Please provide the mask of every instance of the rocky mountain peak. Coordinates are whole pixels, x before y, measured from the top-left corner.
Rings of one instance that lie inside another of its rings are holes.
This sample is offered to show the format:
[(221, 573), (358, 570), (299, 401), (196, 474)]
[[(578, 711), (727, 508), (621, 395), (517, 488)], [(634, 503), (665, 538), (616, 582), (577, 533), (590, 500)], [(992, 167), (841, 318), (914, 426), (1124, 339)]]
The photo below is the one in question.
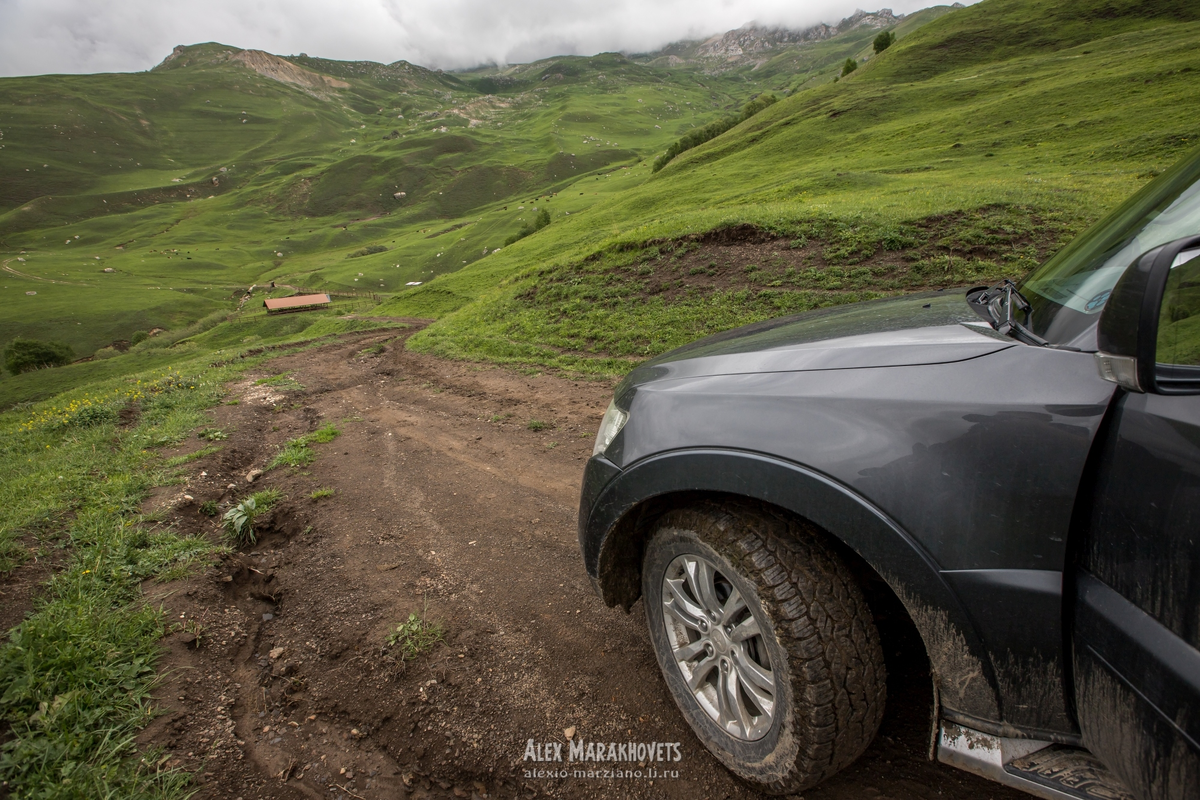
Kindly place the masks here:
[(763, 27), (753, 22), (738, 29), (715, 36), (701, 43), (696, 50), (696, 58), (739, 60), (774, 50), (781, 46), (822, 41), (842, 33), (861, 27), (880, 29), (895, 25), (903, 19), (904, 15), (896, 15), (887, 8), (874, 12), (867, 12), (859, 10), (836, 25), (822, 23), (800, 30), (794, 30), (782, 27)]

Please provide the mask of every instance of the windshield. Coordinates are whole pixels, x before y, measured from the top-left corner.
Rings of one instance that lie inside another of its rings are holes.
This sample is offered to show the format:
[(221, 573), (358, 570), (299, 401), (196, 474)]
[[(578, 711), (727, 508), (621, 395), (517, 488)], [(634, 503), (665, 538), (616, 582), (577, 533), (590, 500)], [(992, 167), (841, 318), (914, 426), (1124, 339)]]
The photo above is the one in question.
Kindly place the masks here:
[(1039, 336), (1055, 344), (1074, 346), (1089, 350), (1095, 349), (1095, 328), (1099, 314), (1118, 279), (1136, 257), (1153, 248), (1179, 238), (1200, 233), (1200, 149), (1159, 177), (1033, 272), (1020, 285), (1020, 290), (1033, 308), (1029, 327)]

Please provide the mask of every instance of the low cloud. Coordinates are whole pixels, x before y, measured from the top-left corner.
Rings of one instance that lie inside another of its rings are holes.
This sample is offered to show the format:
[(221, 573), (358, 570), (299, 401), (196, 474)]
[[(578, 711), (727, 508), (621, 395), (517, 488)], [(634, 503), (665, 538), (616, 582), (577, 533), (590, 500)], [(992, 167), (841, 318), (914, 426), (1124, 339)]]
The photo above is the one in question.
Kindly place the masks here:
[[(299, 53), (344, 60), (406, 61), (434, 68), (453, 69), (488, 64), (522, 63), (555, 55), (650, 51), (675, 40), (710, 36), (751, 22), (800, 28), (820, 22), (836, 23), (855, 11), (855, 0), (524, 0), (518, 3), (499, 3), (494, 0), (341, 0), (335, 3), (304, 0), (207, 0), (203, 3), (174, 0), (3, 0), (0, 4), (0, 76), (146, 70), (162, 60), (175, 45), (213, 41), (285, 55)], [(893, 3), (896, 13), (913, 11), (929, 3)]]

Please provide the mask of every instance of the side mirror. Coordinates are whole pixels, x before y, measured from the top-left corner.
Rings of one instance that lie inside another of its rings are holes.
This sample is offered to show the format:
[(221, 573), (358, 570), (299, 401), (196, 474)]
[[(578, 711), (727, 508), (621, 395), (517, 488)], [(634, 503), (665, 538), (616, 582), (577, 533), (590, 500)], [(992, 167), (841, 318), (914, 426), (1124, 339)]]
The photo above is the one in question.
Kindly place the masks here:
[(1102, 376), (1131, 391), (1170, 394), (1200, 393), (1200, 235), (1176, 240), (1151, 250), (1139, 257), (1125, 272), (1114, 287), (1099, 321), (1097, 362)]

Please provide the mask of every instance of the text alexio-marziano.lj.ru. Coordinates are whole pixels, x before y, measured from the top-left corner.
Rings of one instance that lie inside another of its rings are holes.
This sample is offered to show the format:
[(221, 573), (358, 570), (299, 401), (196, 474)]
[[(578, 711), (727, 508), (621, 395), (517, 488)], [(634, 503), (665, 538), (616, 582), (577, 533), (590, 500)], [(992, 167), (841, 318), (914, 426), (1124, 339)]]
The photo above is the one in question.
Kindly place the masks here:
[(563, 743), (558, 741), (539, 743), (531, 738), (527, 743), (523, 761), (528, 762), (564, 762), (564, 755), (566, 763), (596, 762), (617, 763), (636, 763), (640, 766), (653, 762), (663, 763), (678, 762), (682, 759), (680, 742), (585, 742), (581, 739), (569, 740), (567, 752), (563, 752)]

